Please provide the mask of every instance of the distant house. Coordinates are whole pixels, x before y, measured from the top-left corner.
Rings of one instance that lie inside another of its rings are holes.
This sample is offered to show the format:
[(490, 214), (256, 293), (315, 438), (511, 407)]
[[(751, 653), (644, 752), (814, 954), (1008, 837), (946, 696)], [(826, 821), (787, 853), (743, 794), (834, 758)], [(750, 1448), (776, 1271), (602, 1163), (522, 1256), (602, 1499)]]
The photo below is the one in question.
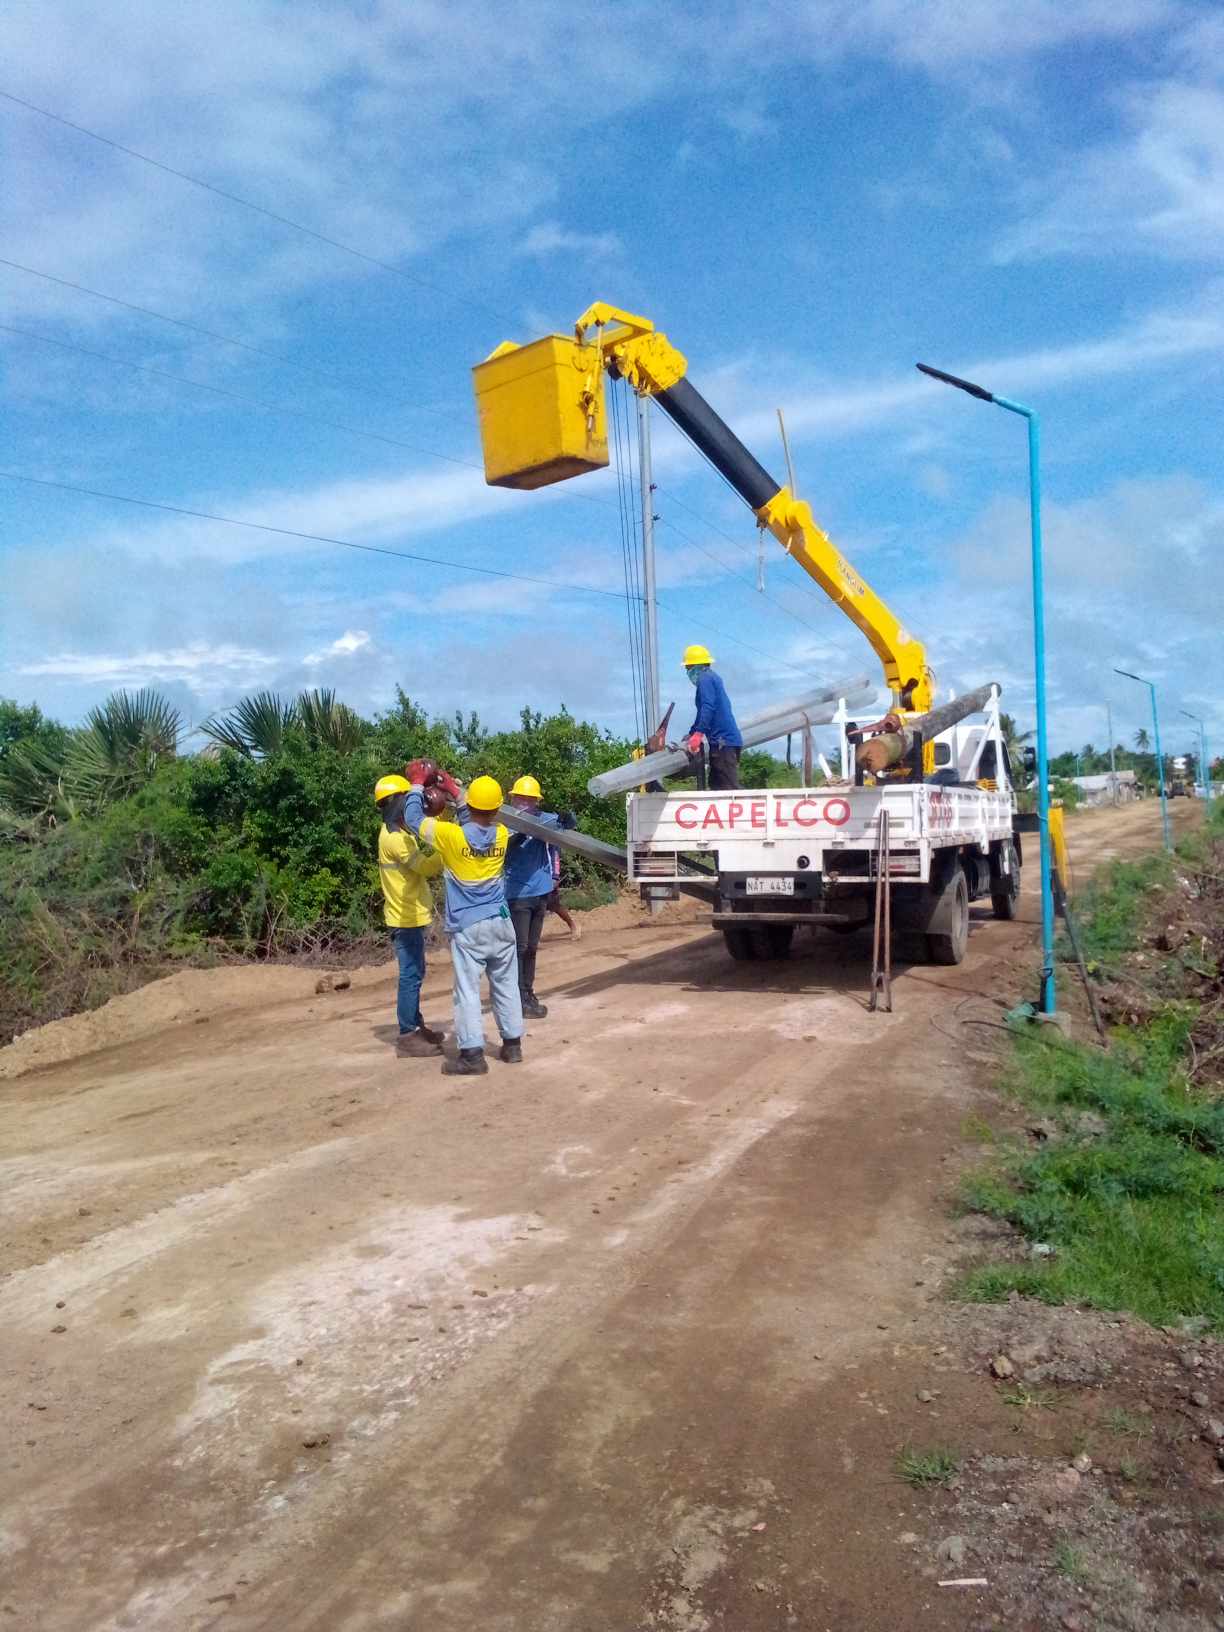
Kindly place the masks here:
[(1115, 773), (1104, 773), (1069, 778), (1079, 790), (1082, 803), (1089, 806), (1128, 802), (1140, 796), (1140, 790), (1136, 774), (1134, 770), (1121, 770)]

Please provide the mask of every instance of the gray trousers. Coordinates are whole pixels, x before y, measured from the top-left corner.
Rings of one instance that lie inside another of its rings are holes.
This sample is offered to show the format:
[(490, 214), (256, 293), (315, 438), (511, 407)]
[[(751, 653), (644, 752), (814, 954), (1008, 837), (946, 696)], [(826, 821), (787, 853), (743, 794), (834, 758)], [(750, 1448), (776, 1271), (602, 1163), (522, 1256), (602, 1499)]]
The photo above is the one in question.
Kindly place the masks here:
[(503, 1040), (520, 1039), (524, 1029), (517, 965), (517, 946), (514, 928), (509, 918), (497, 916), (485, 919), (451, 934), (450, 939), (454, 973), (453, 1000), (456, 1039), (459, 1049), (481, 1049), (484, 1043), (480, 985), (482, 973), (487, 975), (494, 1017)]

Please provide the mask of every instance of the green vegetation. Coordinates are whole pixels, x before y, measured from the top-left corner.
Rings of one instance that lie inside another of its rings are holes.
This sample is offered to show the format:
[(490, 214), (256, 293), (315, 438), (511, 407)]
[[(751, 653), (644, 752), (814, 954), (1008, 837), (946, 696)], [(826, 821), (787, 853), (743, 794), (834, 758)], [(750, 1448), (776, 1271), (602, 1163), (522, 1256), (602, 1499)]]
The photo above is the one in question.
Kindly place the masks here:
[[(968, 1207), (1011, 1222), (1026, 1238), (1054, 1250), (1040, 1259), (986, 1265), (967, 1276), (961, 1294), (979, 1301), (1003, 1301), (1012, 1291), (1050, 1303), (1074, 1302), (1109, 1310), (1126, 1309), (1157, 1325), (1195, 1316), (1224, 1332), (1224, 1098), (1195, 1077), (1203, 1063), (1224, 1053), (1211, 1030), (1208, 1049), (1193, 1046), (1206, 1018), (1218, 1025), (1221, 987), (1215, 962), (1194, 964), (1171, 954), (1164, 972), (1145, 962), (1141, 980), (1155, 1011), (1143, 1024), (1116, 1029), (1108, 1051), (1027, 1034), (1017, 1036), (1008, 1085), (1020, 1100), (1058, 1122), (1061, 1133), (1036, 1149), (1006, 1143), (988, 1167), (970, 1176), (963, 1189)], [(1159, 856), (1136, 863), (1116, 863), (1101, 874), (1081, 905), (1085, 946), (1096, 966), (1115, 972), (1137, 946), (1156, 907), (1167, 903), (1176, 870), (1192, 863), (1201, 883), (1197, 907), (1219, 942), (1224, 936), (1220, 880), (1224, 849), (1224, 811), (1212, 810), (1209, 829), (1181, 847), (1177, 862)], [(1203, 990), (1204, 970), (1213, 983)]]
[[(542, 781), (548, 807), (574, 810), (584, 831), (623, 844), (623, 800), (593, 800), (585, 788), (589, 776), (628, 760), (632, 746), (563, 712), (547, 717), (524, 709), (517, 731), (489, 732), (474, 714), (432, 722), (400, 691), (394, 709), (370, 722), (361, 719), (327, 692), (307, 693), (289, 702), (261, 693), (205, 727), (211, 746), (193, 757), (177, 753), (181, 721), (159, 695), (116, 694), (75, 731), (45, 720), (37, 708), (0, 707), (0, 1042), (39, 1022), (96, 1005), (185, 961), (207, 962), (234, 955), (266, 957), (383, 947), (372, 790), (375, 779), (421, 754), (436, 758), (464, 780), (485, 770), (506, 784), (528, 769)], [(567, 864), (569, 904), (586, 905), (610, 898), (606, 874), (578, 861)]]
[(1004, 1404), (1017, 1410), (1044, 1409), (1055, 1409), (1058, 1404), (1058, 1396), (1053, 1390), (1034, 1387), (1022, 1383), (1000, 1395)]
[(898, 1454), (897, 1471), (901, 1479), (915, 1488), (928, 1488), (947, 1485), (955, 1476), (959, 1469), (960, 1459), (954, 1451), (945, 1447), (937, 1447), (922, 1452), (908, 1445)]
[(1078, 1548), (1068, 1539), (1064, 1537), (1057, 1542), (1053, 1557), (1054, 1567), (1069, 1580), (1078, 1583), (1084, 1583), (1089, 1577), (1086, 1553)]

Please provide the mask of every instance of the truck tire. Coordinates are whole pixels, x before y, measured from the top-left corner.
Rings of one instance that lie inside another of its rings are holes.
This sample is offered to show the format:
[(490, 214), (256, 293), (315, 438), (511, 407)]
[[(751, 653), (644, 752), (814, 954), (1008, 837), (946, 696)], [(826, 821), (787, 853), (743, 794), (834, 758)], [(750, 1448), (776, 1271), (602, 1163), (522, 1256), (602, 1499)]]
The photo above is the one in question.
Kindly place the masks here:
[(794, 929), (794, 924), (767, 925), (759, 924), (752, 927), (751, 934), (755, 957), (759, 960), (765, 961), (786, 959), (789, 955)]
[(1020, 884), (1020, 865), (1014, 843), (1007, 841), (1006, 848), (1009, 852), (1010, 872), (1005, 875), (1000, 872), (992, 877), (991, 901), (994, 918), (1002, 920), (1014, 920), (1017, 915)]
[(958, 864), (951, 868), (936, 901), (931, 918), (932, 929), (926, 935), (928, 955), (932, 963), (944, 965), (959, 965), (963, 960), (968, 941), (969, 921), (969, 895), (967, 882), (963, 868)]
[(753, 961), (756, 956), (754, 940), (748, 927), (728, 926), (722, 930), (727, 951), (735, 961)]

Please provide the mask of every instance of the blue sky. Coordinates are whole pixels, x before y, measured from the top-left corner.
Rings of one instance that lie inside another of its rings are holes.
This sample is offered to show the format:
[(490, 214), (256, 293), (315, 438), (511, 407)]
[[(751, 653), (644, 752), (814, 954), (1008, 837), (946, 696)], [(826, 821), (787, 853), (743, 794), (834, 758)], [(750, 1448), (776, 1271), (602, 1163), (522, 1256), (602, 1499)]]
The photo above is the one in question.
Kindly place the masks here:
[[(922, 358), (1038, 406), (1044, 426), (1052, 740), (1104, 742), (1106, 700), (1125, 739), (1144, 721), (1144, 693), (1108, 672), (1117, 663), (1158, 681), (1169, 750), (1185, 748), (1199, 713), (1222, 752), (1224, 209), (1224, 12), (1189, 0), (843, 0), (691, 6), (336, 4), (93, 5), (15, 0), (0, 89), (362, 251), (351, 255), (1, 99), (0, 257), (4, 310), (5, 469), (47, 480), (604, 591), (622, 588), (616, 485), (609, 473), (532, 496), (488, 490), (481, 477), (468, 370), (500, 340), (565, 329), (594, 297), (650, 314), (689, 357), (691, 378), (781, 480), (775, 408), (785, 409), (801, 493), (855, 564), (926, 643), (942, 689), (999, 679), (1013, 713), (1032, 715), (1023, 423), (917, 376)], [(432, 710), (475, 709), (492, 724), (560, 704), (622, 730), (633, 718), (624, 609), (612, 596), (486, 577), (3, 480), (0, 690), (73, 720), (117, 686), (157, 685), (195, 722), (254, 688), (331, 685), (364, 712), (390, 704), (397, 683)], [(655, 415), (663, 696), (688, 700), (679, 651), (704, 639), (745, 710), (814, 681), (878, 669), (864, 641), (772, 543), (759, 596), (753, 518)]]

